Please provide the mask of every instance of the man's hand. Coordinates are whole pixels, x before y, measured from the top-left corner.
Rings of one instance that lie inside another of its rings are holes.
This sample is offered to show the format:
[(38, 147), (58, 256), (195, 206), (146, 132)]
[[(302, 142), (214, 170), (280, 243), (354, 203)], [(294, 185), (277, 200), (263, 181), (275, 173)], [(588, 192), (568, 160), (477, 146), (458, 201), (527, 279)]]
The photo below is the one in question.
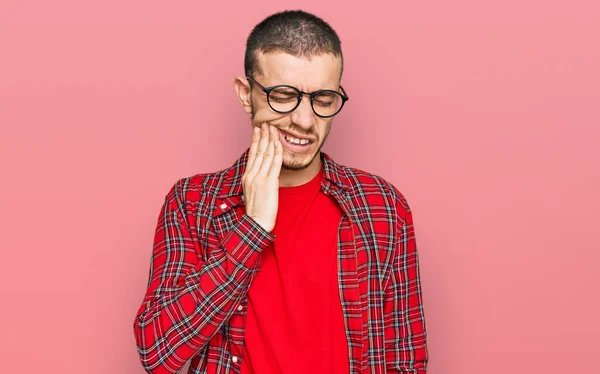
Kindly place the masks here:
[(246, 169), (242, 179), (246, 214), (252, 218), (266, 230), (271, 232), (275, 225), (278, 207), (279, 175), (281, 170), (283, 149), (279, 139), (279, 132), (277, 128), (262, 122), (260, 129), (257, 127), (253, 128), (253, 136)]

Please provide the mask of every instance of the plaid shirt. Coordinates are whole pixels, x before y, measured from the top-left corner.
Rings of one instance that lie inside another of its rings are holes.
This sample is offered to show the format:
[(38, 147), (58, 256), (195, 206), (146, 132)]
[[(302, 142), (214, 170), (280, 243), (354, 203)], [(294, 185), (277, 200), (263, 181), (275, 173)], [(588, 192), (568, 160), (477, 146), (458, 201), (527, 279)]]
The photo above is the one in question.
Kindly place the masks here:
[[(138, 351), (144, 368), (150, 373), (176, 373), (191, 358), (189, 373), (240, 373), (240, 365), (244, 365), (243, 348), (247, 293), (253, 278), (260, 269), (261, 251), (273, 243), (275, 237), (244, 213), (242, 179), (248, 155), (247, 149), (232, 167), (215, 173), (199, 174), (178, 180), (167, 194), (159, 215), (154, 241), (147, 291), (134, 322), (134, 330)], [(404, 196), (392, 185), (379, 176), (337, 164), (326, 154), (321, 152), (324, 168), (324, 177), (321, 183), (322, 192), (336, 199), (343, 211), (338, 233), (338, 255), (340, 294), (345, 322), (351, 373), (425, 373), (428, 356), (417, 252), (411, 211)], [(298, 357), (300, 361), (311, 357)]]

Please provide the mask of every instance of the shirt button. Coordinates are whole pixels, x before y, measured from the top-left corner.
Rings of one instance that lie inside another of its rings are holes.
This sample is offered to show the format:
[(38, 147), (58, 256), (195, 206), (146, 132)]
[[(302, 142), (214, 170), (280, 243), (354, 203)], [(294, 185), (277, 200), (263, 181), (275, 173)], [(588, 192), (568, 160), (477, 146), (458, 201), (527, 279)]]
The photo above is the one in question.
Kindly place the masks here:
[(224, 203), (220, 205), (220, 208), (223, 210), (227, 208), (227, 204)]
[(232, 361), (233, 363), (237, 363), (238, 361), (238, 357), (236, 356), (232, 356)]
[(240, 304), (237, 308), (238, 311), (242, 311), (243, 310), (243, 306), (241, 305)]

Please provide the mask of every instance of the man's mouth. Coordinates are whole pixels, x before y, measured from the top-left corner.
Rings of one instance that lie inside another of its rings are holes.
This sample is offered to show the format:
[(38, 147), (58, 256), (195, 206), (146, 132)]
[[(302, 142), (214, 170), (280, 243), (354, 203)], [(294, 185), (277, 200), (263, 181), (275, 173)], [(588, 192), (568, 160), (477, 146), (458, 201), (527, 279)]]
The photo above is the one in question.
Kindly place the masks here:
[(285, 132), (280, 129), (280, 139), (285, 148), (292, 151), (297, 151), (301, 152), (307, 150), (313, 144), (314, 140), (309, 138), (296, 136)]

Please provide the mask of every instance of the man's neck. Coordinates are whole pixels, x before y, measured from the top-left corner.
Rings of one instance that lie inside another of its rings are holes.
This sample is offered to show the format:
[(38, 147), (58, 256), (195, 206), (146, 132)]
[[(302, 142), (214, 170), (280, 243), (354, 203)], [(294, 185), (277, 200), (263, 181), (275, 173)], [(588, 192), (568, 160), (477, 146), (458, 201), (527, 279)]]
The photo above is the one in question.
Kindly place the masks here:
[(293, 187), (301, 185), (307, 183), (313, 179), (319, 172), (321, 168), (322, 162), (320, 155), (317, 155), (314, 159), (312, 163), (306, 168), (302, 170), (288, 170), (282, 168), (279, 177), (279, 183), (280, 187)]

